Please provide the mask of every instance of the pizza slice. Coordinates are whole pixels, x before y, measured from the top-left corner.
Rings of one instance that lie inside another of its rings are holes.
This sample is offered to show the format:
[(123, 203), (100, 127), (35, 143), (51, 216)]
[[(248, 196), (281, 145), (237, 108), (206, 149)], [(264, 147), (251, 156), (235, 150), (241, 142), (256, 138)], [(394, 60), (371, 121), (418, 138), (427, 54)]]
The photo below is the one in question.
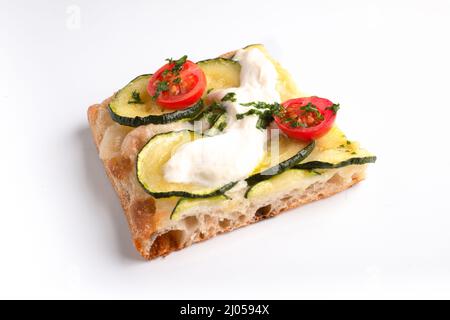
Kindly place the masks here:
[(270, 56), (262, 45), (252, 45), (216, 58), (193, 63), (184, 56), (177, 60), (171, 59), (153, 74), (145, 74), (137, 77), (103, 103), (91, 106), (87, 112), (94, 139), (108, 176), (118, 195), (127, 218), (135, 246), (144, 258), (152, 259), (186, 247), (192, 244), (278, 214), (284, 211), (340, 192), (364, 179), (367, 164), (375, 162), (376, 157), (345, 136), (335, 123), (340, 105), (318, 96), (306, 96), (299, 91), (288, 73)]

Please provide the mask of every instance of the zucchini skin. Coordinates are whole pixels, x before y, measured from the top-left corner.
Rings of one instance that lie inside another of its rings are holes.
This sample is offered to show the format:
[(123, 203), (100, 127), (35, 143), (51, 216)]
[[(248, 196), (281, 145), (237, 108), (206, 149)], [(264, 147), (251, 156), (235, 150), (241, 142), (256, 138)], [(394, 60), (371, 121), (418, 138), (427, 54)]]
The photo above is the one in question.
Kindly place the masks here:
[[(171, 197), (194, 198), (206, 198), (223, 195), (227, 191), (237, 184), (238, 181), (234, 181), (224, 185), (210, 192), (198, 194), (180, 190), (166, 191), (162, 192), (150, 191), (141, 180), (139, 175), (140, 175), (139, 165), (141, 152), (143, 151), (152, 140), (159, 136), (178, 132), (176, 131), (172, 131), (170, 132), (160, 133), (152, 137), (142, 148), (139, 152), (135, 163), (136, 173), (136, 177), (139, 183), (145, 191), (147, 193), (155, 198), (167, 198)], [(194, 131), (190, 130), (182, 130), (185, 131), (194, 133)], [(205, 137), (202, 134), (196, 133), (200, 136)]]
[(308, 170), (319, 169), (334, 169), (352, 165), (361, 165), (369, 163), (375, 163), (378, 157), (375, 156), (370, 156), (366, 157), (357, 157), (348, 159), (335, 164), (327, 162), (318, 161), (314, 161), (303, 163), (296, 164), (293, 168), (296, 169)]
[(253, 186), (259, 182), (266, 180), (285, 171), (300, 162), (307, 158), (315, 148), (315, 141), (313, 141), (295, 155), (287, 160), (283, 161), (278, 164), (259, 173), (253, 175), (245, 179), (249, 187)]
[(146, 192), (155, 198), (158, 199), (162, 198), (177, 197), (196, 199), (213, 197), (223, 195), (227, 191), (233, 187), (238, 182), (232, 182), (225, 185), (217, 189), (212, 192), (204, 194), (195, 194), (184, 191), (180, 191), (176, 190), (177, 191), (161, 192), (157, 192), (149, 191), (140, 180), (141, 179), (137, 178), (140, 184)]
[[(365, 157), (356, 157), (352, 158), (333, 164), (333, 163), (318, 161), (313, 161), (297, 164), (288, 169), (297, 170), (302, 170), (325, 169), (334, 169), (352, 165), (361, 165), (369, 163), (374, 163), (376, 160), (376, 156), (369, 156)], [(247, 198), (252, 189), (254, 185), (249, 187), (245, 194), (245, 198)]]
[(230, 200), (230, 198), (224, 194), (214, 197), (200, 199), (180, 198), (177, 202), (174, 208), (171, 213), (170, 218), (170, 220), (177, 220), (179, 219), (182, 212), (179, 211), (181, 206), (185, 202), (190, 202), (202, 200), (207, 200), (205, 201), (212, 200), (221, 201)]
[(128, 117), (121, 116), (115, 113), (112, 109), (110, 105), (108, 105), (108, 110), (112, 119), (116, 122), (122, 125), (132, 127), (136, 127), (144, 125), (153, 124), (165, 124), (185, 119), (189, 120), (197, 115), (203, 108), (203, 100), (199, 100), (196, 104), (188, 108), (172, 112), (159, 115), (149, 115), (145, 117), (141, 117), (137, 116), (132, 118)]
[[(273, 176), (281, 173), (295, 165), (297, 163), (305, 159), (313, 150), (315, 146), (315, 142), (313, 141), (295, 155), (273, 167), (251, 176), (245, 180), (250, 187), (261, 181), (266, 180)], [(209, 193), (201, 194), (195, 194), (185, 191), (177, 190), (166, 192), (156, 192), (148, 190), (143, 183), (142, 184), (139, 177), (138, 162), (136, 160), (136, 169), (137, 179), (146, 192), (156, 198), (166, 198), (175, 196), (185, 198), (208, 198), (222, 195), (238, 183), (238, 181), (231, 182)]]
[(180, 191), (160, 192), (152, 192), (146, 189), (142, 183), (141, 184), (145, 191), (155, 198), (157, 199), (162, 198), (167, 198), (175, 196), (175, 197), (192, 198), (196, 198), (197, 199), (202, 198), (206, 198), (218, 196), (223, 194), (234, 186), (237, 182), (231, 182), (214, 191), (210, 193), (204, 194), (195, 194), (184, 191)]
[[(278, 164), (259, 173), (253, 175), (245, 179), (245, 180), (250, 187), (257, 183), (270, 178), (275, 175), (279, 174), (292, 167), (306, 158), (313, 150), (315, 146), (315, 142), (313, 140), (311, 143), (290, 158)], [(238, 183), (240, 181), (233, 181), (207, 193), (199, 194), (181, 190), (176, 190), (160, 192), (149, 190), (141, 180), (139, 176), (140, 172), (138, 166), (140, 159), (139, 152), (136, 163), (136, 178), (145, 191), (155, 198), (181, 197), (184, 198), (207, 198), (222, 195)], [(145, 149), (148, 143), (156, 137), (168, 133), (161, 133), (151, 138), (141, 150), (141, 151)]]
[(196, 64), (203, 64), (213, 62), (218, 62), (222, 61), (226, 63), (231, 63), (238, 64), (240, 63), (236, 61), (231, 58), (227, 58), (217, 57), (219, 58), (215, 58), (207, 59), (196, 62)]

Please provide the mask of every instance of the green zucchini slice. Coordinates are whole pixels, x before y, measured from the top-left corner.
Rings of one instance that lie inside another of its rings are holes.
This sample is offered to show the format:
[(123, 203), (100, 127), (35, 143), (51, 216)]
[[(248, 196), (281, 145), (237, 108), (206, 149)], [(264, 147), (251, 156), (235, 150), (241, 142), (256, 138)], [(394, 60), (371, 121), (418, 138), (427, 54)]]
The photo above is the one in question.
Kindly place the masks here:
[(203, 102), (202, 100), (190, 107), (180, 110), (175, 110), (164, 109), (157, 105), (149, 95), (147, 91), (147, 85), (151, 75), (148, 74), (139, 76), (133, 80), (122, 89), (116, 93), (109, 105), (109, 109), (112, 119), (122, 125), (133, 127), (150, 124), (164, 124), (185, 119), (188, 120), (195, 117), (203, 108)]
[(240, 73), (241, 67), (239, 63), (230, 59), (220, 58), (210, 59), (197, 62), (197, 65), (202, 69), (205, 74), (207, 82), (207, 91), (214, 89), (222, 89), (240, 86)]
[(318, 161), (311, 161), (303, 163), (298, 164), (293, 167), (296, 169), (310, 170), (319, 169), (333, 169), (340, 168), (351, 165), (361, 165), (371, 163), (376, 163), (376, 156), (364, 156), (362, 157), (356, 157), (345, 160), (340, 162), (334, 163)]
[[(310, 161), (303, 163), (297, 164), (292, 168), (282, 173), (267, 180), (258, 183), (250, 187), (247, 191), (245, 197), (249, 199), (260, 198), (265, 197), (279, 190), (288, 190), (298, 187), (299, 182), (302, 181), (308, 185), (314, 182), (313, 179), (320, 179), (320, 172), (318, 173), (311, 172), (310, 170), (321, 169), (334, 169), (352, 165), (361, 165), (376, 162), (376, 156), (356, 156), (346, 153), (347, 160), (327, 162), (317, 161)], [(342, 151), (334, 150), (335, 155), (343, 160), (344, 154), (336, 155)], [(360, 150), (359, 154), (367, 154), (365, 150)], [(330, 157), (332, 152), (329, 152)]]
[(314, 179), (319, 179), (320, 176), (311, 174), (310, 171), (297, 169), (289, 169), (278, 175), (274, 176), (269, 179), (260, 182), (250, 187), (245, 194), (245, 198), (250, 199), (262, 199), (275, 194), (284, 190), (291, 190), (298, 187), (299, 183), (304, 183), (309, 185), (315, 181)]
[(297, 164), (294, 166), (298, 169), (312, 170), (313, 169), (332, 169), (344, 167), (350, 165), (360, 165), (368, 163), (372, 163), (376, 161), (376, 157), (364, 149), (361, 149), (357, 143), (348, 141), (348, 144), (338, 146), (333, 148), (325, 149), (317, 149), (308, 157), (307, 162)]
[(187, 211), (195, 207), (216, 205), (221, 202), (229, 199), (227, 196), (223, 195), (213, 197), (200, 199), (180, 198), (177, 203), (171, 214), (170, 219), (173, 220), (179, 220), (183, 215)]
[(251, 176), (246, 179), (247, 185), (252, 186), (259, 182), (269, 179), (275, 175), (277, 175), (292, 167), (303, 160), (311, 154), (315, 146), (315, 142), (313, 141), (306, 145), (304, 143), (294, 140), (288, 138), (283, 135), (279, 136), (278, 152), (273, 152), (274, 148), (269, 145), (267, 154), (261, 165), (257, 167)]
[[(139, 182), (147, 192), (156, 198), (162, 198), (176, 196), (187, 198), (207, 198), (224, 194), (228, 190), (232, 188), (237, 182), (236, 180), (218, 188), (210, 188), (192, 184), (178, 183), (172, 183), (165, 180), (163, 170), (164, 166), (177, 149), (182, 145), (196, 139), (202, 139), (204, 135), (188, 130), (172, 132), (164, 133), (154, 136), (143, 148), (138, 155), (137, 162), (137, 177)], [(249, 185), (253, 185), (269, 178), (284, 171), (298, 163), (308, 156), (314, 148), (314, 141), (307, 145), (297, 141), (293, 141), (283, 136), (280, 136), (278, 147), (278, 152), (268, 152), (266, 156), (260, 164), (246, 180)], [(268, 150), (274, 150), (270, 146)]]
[(175, 196), (190, 198), (205, 198), (220, 195), (234, 186), (237, 182), (232, 182), (216, 189), (206, 187), (192, 184), (176, 183), (172, 183), (165, 180), (163, 170), (164, 166), (178, 148), (184, 144), (203, 137), (201, 134), (188, 130), (183, 130), (159, 134), (150, 139), (139, 153), (137, 159), (137, 179), (146, 191), (155, 198), (163, 198)]

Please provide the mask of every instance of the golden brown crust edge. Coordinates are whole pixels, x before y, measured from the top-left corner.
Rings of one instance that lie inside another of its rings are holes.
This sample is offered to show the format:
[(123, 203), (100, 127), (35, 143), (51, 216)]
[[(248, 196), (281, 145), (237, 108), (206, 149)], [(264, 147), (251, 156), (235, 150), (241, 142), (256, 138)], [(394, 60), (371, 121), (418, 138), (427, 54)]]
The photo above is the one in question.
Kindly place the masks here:
[[(143, 249), (139, 242), (140, 236), (135, 230), (139, 229), (139, 227), (135, 225), (133, 220), (130, 215), (130, 197), (127, 190), (125, 190), (113, 173), (114, 168), (110, 160), (102, 160), (107, 176), (119, 198), (122, 207), (126, 216), (130, 231), (132, 233), (133, 243), (140, 254), (144, 256)], [(106, 127), (99, 126), (97, 121), (100, 110), (107, 107), (111, 98), (111, 96), (100, 104), (96, 104), (89, 107), (87, 112), (88, 120), (97, 150), (99, 151), (100, 144), (104, 134)]]

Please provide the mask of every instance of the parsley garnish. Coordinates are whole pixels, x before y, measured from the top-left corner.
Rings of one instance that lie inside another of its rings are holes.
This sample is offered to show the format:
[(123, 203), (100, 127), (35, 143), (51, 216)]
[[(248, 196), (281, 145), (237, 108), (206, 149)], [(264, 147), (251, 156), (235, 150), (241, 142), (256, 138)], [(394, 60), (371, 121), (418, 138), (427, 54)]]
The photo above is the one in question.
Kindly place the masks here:
[(257, 129), (266, 129), (273, 120), (273, 114), (277, 115), (280, 111), (281, 105), (277, 103), (270, 104), (265, 102), (251, 102), (247, 103), (241, 103), (242, 106), (254, 107), (248, 111), (244, 113), (238, 114), (236, 116), (237, 119), (241, 119), (246, 116), (253, 115), (258, 115), (259, 118), (256, 125)]
[(332, 110), (334, 113), (335, 115), (340, 108), (340, 105), (338, 104), (333, 104), (332, 106), (325, 108), (328, 110)]
[(161, 93), (169, 90), (168, 82), (166, 81), (159, 81), (157, 84), (155, 94), (151, 97), (155, 100), (157, 99), (160, 94)]
[(293, 128), (300, 127), (304, 128), (308, 127), (302, 122), (297, 121), (293, 119), (289, 118), (287, 122), (289, 122), (292, 128), (293, 126)]
[(234, 92), (230, 92), (226, 94), (225, 95), (221, 100), (223, 102), (227, 101), (236, 102), (236, 94)]
[(172, 66), (171, 71), (174, 75), (178, 75), (181, 70), (187, 59), (187, 55), (185, 55), (180, 58), (181, 59), (175, 60), (174, 60), (171, 58), (165, 60), (168, 61), (169, 64), (173, 64), (173, 68)]
[[(169, 90), (169, 80), (171, 84), (180, 84), (182, 80), (179, 76), (181, 70), (183, 66), (187, 60), (187, 55), (185, 55), (176, 61), (171, 58), (165, 60), (171, 65), (171, 68), (166, 69), (161, 73), (161, 77), (159, 82), (157, 83), (155, 93), (152, 97), (155, 101), (161, 93)], [(175, 79), (171, 78), (175, 76), (177, 77)]]
[(207, 90), (207, 94), (208, 94), (214, 90), (214, 88), (211, 88)]
[(203, 115), (206, 119), (208, 122), (210, 126), (214, 124), (221, 115), (226, 111), (223, 105), (216, 102), (214, 102), (204, 111)]
[(301, 109), (303, 111), (302, 115), (303, 115), (309, 112), (314, 113), (314, 114), (318, 120), (323, 120), (324, 118), (323, 116), (317, 108), (317, 107), (312, 104), (313, 103), (309, 103), (305, 106), (300, 107), (300, 111)]
[(131, 93), (131, 98), (128, 102), (128, 104), (141, 104), (145, 103), (141, 100), (140, 94), (137, 90), (133, 90), (132, 95)]

